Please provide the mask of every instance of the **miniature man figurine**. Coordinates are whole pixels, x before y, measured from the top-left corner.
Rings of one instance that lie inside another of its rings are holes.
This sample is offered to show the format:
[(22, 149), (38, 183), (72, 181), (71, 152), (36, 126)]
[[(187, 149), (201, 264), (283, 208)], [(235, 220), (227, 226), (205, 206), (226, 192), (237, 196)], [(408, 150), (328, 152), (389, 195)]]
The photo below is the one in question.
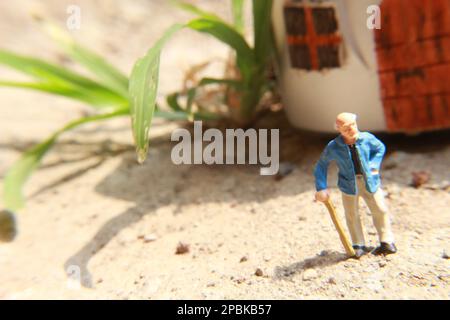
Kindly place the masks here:
[(364, 199), (372, 214), (374, 223), (380, 240), (380, 246), (371, 252), (376, 255), (383, 255), (392, 254), (397, 251), (391, 227), (388, 208), (385, 203), (383, 192), (380, 187), (380, 177), (379, 173), (382, 159), (385, 152), (385, 145), (369, 132), (359, 132), (356, 121), (356, 115), (351, 113), (342, 113), (337, 116), (335, 128), (341, 133), (337, 138), (329, 142), (316, 165), (314, 170), (316, 189), (315, 199), (325, 203), (330, 197), (327, 187), (327, 172), (330, 161), (335, 160), (339, 169), (338, 180), (338, 186), (342, 193), (342, 198), (348, 227), (352, 240), (356, 259), (369, 252), (373, 249), (366, 246), (360, 216), (358, 212), (358, 201), (360, 196)]

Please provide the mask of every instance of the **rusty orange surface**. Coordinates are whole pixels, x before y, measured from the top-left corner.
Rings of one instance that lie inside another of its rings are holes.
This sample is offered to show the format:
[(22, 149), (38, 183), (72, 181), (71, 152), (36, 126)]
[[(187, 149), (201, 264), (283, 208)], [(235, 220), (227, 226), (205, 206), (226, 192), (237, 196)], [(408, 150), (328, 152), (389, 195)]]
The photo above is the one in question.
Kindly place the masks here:
[(402, 131), (411, 132), (446, 128), (450, 128), (450, 0), (384, 0), (381, 4), (382, 25), (380, 30), (375, 30), (375, 37), (381, 93), (387, 126), (389, 131)]

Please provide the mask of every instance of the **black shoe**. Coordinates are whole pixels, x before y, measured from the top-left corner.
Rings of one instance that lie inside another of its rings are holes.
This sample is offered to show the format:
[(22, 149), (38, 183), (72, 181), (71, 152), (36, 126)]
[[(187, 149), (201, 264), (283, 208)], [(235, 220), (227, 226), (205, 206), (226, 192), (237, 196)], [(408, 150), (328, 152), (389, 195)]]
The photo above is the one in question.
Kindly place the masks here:
[(363, 249), (366, 253), (369, 253), (373, 251), (374, 249), (374, 247), (370, 246), (364, 246)]
[(394, 243), (389, 244), (384, 242), (381, 242), (380, 246), (376, 248), (376, 249), (372, 251), (372, 254), (377, 255), (386, 255), (393, 254), (397, 252), (397, 249)]
[(371, 248), (365, 246), (359, 245), (354, 245), (352, 246), (355, 252), (354, 258), (358, 259), (362, 256), (370, 252), (372, 250), (368, 250)]

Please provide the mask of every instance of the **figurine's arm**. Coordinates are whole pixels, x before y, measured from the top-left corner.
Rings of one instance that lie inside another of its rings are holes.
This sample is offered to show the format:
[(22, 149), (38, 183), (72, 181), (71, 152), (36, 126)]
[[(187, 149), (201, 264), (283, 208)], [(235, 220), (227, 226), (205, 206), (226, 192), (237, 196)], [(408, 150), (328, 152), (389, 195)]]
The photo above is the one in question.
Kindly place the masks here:
[(327, 188), (327, 173), (329, 164), (331, 160), (329, 147), (328, 145), (322, 153), (315, 167), (314, 171), (315, 181), (316, 191), (320, 191), (328, 189)]
[(372, 173), (377, 174), (379, 171), (381, 167), (381, 163), (386, 149), (384, 144), (374, 136), (372, 135), (370, 140), (371, 152), (370, 166)]

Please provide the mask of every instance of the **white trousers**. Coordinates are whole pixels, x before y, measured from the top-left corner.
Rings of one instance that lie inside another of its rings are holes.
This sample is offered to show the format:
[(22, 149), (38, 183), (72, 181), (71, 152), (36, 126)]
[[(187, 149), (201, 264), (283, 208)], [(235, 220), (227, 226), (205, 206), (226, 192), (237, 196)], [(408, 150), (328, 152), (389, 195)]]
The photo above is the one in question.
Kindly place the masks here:
[(378, 234), (380, 242), (393, 243), (394, 241), (394, 237), (391, 228), (389, 209), (385, 203), (384, 194), (380, 187), (375, 193), (371, 193), (366, 190), (364, 178), (361, 174), (356, 176), (357, 188), (357, 194), (353, 195), (342, 193), (342, 197), (345, 213), (347, 225), (352, 239), (353, 245), (365, 245), (365, 239), (360, 215), (359, 214), (359, 197), (361, 196), (365, 201), (372, 214), (373, 222)]

